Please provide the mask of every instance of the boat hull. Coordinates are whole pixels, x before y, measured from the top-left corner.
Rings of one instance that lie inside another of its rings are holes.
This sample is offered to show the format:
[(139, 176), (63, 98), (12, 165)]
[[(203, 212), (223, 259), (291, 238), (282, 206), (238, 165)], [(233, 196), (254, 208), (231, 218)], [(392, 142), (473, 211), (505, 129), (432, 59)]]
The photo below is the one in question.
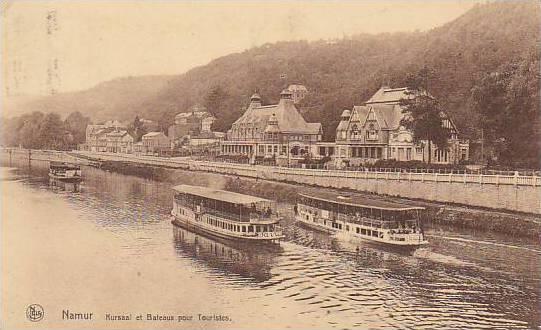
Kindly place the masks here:
[(189, 218), (177, 215), (171, 212), (173, 218), (171, 222), (172, 224), (195, 232), (220, 238), (229, 240), (249, 242), (253, 242), (268, 243), (277, 242), (285, 237), (284, 235), (278, 236), (269, 237), (253, 236), (247, 236), (235, 235), (232, 233), (222, 232), (208, 228)]
[(385, 240), (380, 238), (367, 236), (363, 235), (359, 235), (354, 233), (325, 226), (318, 223), (313, 223), (306, 221), (301, 217), (297, 215), (296, 218), (297, 223), (310, 228), (327, 233), (335, 235), (338, 239), (348, 241), (360, 241), (390, 247), (407, 250), (412, 250), (420, 247), (429, 243), (426, 240), (414, 242), (410, 241), (393, 241)]
[(68, 183), (78, 183), (82, 181), (82, 178), (80, 177), (70, 177), (58, 176), (53, 174), (49, 174), (49, 178), (56, 181)]

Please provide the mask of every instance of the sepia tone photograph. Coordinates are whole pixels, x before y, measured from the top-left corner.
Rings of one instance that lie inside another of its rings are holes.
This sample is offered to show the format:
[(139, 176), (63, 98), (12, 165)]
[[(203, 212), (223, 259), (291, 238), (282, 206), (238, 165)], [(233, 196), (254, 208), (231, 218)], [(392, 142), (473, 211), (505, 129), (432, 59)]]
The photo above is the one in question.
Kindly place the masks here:
[(2, 103), (0, 119), (1, 329), (541, 329), (541, 111), (540, 84), (541, 4), (535, 0), (238, 1), (130, 0), (43, 1), (9, 0), (0, 2), (2, 50)]

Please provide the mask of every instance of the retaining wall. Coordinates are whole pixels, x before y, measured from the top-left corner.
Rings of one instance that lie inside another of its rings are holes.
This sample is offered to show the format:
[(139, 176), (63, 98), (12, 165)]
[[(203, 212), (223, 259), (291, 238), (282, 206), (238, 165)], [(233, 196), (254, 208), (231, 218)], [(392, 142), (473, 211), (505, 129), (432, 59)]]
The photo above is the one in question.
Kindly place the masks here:
[[(180, 159), (118, 154), (77, 152), (87, 158), (98, 160), (125, 161), (154, 166), (194, 170), (249, 177), (275, 181), (288, 182), (341, 189), (348, 189), (373, 193), (439, 202), (459, 204), (537, 214), (541, 214), (541, 178), (536, 176), (519, 176), (464, 174), (376, 172), (303, 169), (241, 164), (196, 161), (188, 159)], [(63, 152), (32, 150), (31, 155), (32, 159), (68, 160), (73, 157)], [(27, 150), (12, 151), (13, 155), (29, 155)]]

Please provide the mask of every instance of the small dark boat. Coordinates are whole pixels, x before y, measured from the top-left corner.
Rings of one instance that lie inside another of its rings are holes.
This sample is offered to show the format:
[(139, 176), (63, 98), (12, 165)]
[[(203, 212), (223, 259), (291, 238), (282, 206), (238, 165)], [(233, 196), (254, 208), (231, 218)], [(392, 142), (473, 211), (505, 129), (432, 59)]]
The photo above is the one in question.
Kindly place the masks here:
[(49, 168), (49, 177), (54, 180), (66, 183), (77, 183), (81, 182), (82, 178), (81, 169), (79, 165), (63, 162), (59, 162), (51, 161)]

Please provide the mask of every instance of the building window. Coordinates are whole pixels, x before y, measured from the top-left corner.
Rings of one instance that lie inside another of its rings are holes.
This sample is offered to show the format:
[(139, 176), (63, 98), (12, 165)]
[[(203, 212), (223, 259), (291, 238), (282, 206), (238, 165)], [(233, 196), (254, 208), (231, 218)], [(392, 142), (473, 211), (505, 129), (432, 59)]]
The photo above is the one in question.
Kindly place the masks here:
[(369, 140), (377, 140), (378, 138), (378, 132), (375, 128), (374, 124), (370, 124), (368, 129), (366, 133), (366, 139)]
[(352, 140), (359, 140), (361, 137), (361, 132), (359, 130), (357, 125), (355, 123), (352, 127), (350, 136)]
[(277, 153), (278, 151), (278, 147), (276, 144), (274, 147), (274, 153)]
[(282, 146), (282, 154), (284, 154), (284, 156), (287, 152), (287, 146)]
[(259, 151), (260, 153), (264, 153), (265, 149), (263, 145), (260, 145), (259, 147)]

